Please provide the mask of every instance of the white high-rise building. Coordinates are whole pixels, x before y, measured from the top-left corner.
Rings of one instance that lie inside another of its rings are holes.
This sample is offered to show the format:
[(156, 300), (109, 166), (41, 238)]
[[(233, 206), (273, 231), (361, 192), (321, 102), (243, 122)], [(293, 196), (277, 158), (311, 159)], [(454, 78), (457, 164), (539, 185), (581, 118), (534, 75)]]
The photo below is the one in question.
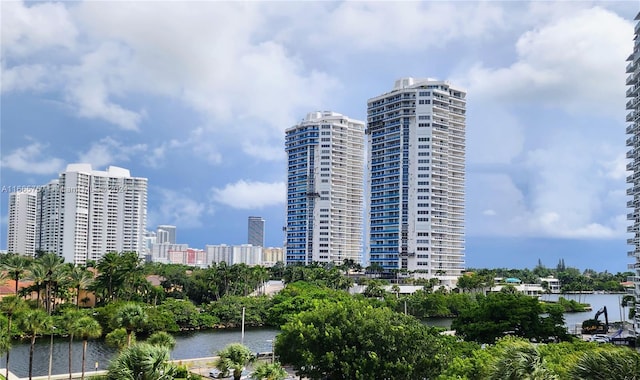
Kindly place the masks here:
[(368, 152), (367, 193), (366, 265), (379, 265), (389, 272), (397, 269), (411, 271), (422, 277), (439, 278), (443, 284), (452, 284), (464, 271), (464, 216), (466, 92), (444, 81), (429, 79), (401, 78), (391, 91), (368, 100), (367, 139)]
[(59, 187), (59, 181), (56, 179), (41, 187), (38, 192), (37, 220), (36, 227), (37, 232), (36, 239), (36, 246), (38, 250), (44, 253), (57, 253), (62, 252), (61, 218), (61, 201), (62, 193)]
[(163, 243), (176, 244), (176, 226), (170, 225), (158, 225), (156, 232), (156, 243)]
[(627, 218), (633, 224), (628, 227), (628, 232), (633, 233), (633, 238), (628, 238), (627, 243), (633, 247), (628, 253), (628, 256), (634, 258), (633, 263), (629, 264), (629, 269), (633, 271), (635, 275), (631, 279), (634, 283), (633, 294), (636, 300), (635, 329), (640, 334), (640, 297), (640, 13), (634, 18), (637, 22), (635, 26), (634, 48), (633, 53), (626, 59), (629, 63), (626, 70), (629, 75), (626, 82), (629, 87), (626, 94), (629, 99), (625, 106), (629, 112), (626, 119), (630, 124), (627, 128), (627, 134), (632, 135), (627, 140), (627, 146), (631, 148), (627, 153), (627, 158), (631, 160), (627, 167), (633, 173), (627, 177), (628, 189), (626, 193), (634, 198), (627, 203), (628, 208), (632, 209)]
[(12, 253), (29, 256), (34, 256), (35, 252), (36, 232), (37, 189), (33, 188), (9, 193), (9, 204), (7, 246), (7, 252)]
[(36, 233), (35, 250), (55, 253), (65, 258), (65, 262), (84, 264), (89, 260), (99, 260), (105, 253), (130, 251), (145, 255), (145, 238), (147, 195), (147, 178), (131, 177), (129, 170), (112, 166), (105, 171), (93, 170), (90, 164), (70, 164), (59, 178), (40, 188), (38, 193), (36, 210), (33, 215), (36, 220)]
[(344, 259), (351, 259), (357, 262), (361, 262), (362, 252), (364, 153), (364, 123), (347, 117), (338, 113), (325, 111), (309, 113), (302, 122), (286, 130), (286, 150), (288, 157), (287, 196), (286, 246), (285, 260), (287, 264), (297, 263), (306, 264), (313, 262), (331, 262), (342, 263)]

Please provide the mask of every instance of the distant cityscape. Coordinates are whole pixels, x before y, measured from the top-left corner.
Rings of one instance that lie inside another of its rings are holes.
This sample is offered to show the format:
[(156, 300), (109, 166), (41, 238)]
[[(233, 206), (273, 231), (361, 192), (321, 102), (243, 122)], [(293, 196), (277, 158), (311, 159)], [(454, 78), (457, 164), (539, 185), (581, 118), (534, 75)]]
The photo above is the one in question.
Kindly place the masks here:
[[(43, 186), (13, 190), (9, 198), (7, 251), (33, 256), (40, 252), (53, 252), (76, 264), (84, 264), (111, 251), (135, 251), (147, 261), (202, 266), (218, 263), (271, 266), (280, 261), (287, 264), (338, 263), (348, 260), (388, 271), (404, 271), (417, 277), (437, 278), (442, 285), (453, 285), (465, 270), (464, 249), (466, 110), (466, 92), (446, 81), (408, 77), (397, 80), (391, 91), (368, 99), (366, 123), (332, 111), (310, 112), (301, 122), (285, 130), (285, 148), (287, 155), (287, 197), (283, 247), (264, 247), (264, 218), (257, 216), (248, 217), (246, 245), (206, 245), (204, 249), (178, 243), (177, 226), (159, 225), (154, 233), (147, 230), (147, 178), (132, 177), (127, 169), (111, 166), (104, 171), (95, 170), (88, 164), (71, 164), (55, 179)], [(629, 56), (627, 85), (629, 134), (627, 158), (632, 160), (627, 169), (635, 171), (640, 167), (640, 63), (640, 27), (637, 23), (634, 53)], [(627, 216), (634, 224), (627, 230), (636, 235), (627, 242), (635, 247), (628, 255), (636, 259), (628, 268), (636, 270), (634, 293), (640, 296), (640, 177), (635, 173), (626, 178), (630, 188), (627, 193), (635, 198), (627, 204), (634, 211)]]

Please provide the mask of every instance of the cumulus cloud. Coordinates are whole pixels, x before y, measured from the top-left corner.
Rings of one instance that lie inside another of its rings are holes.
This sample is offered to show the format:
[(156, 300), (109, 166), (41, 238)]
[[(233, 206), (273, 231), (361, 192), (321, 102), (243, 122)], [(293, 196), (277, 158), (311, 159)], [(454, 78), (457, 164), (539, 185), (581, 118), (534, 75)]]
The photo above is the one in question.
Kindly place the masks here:
[(100, 167), (117, 164), (117, 163), (130, 161), (132, 156), (145, 152), (147, 148), (146, 144), (125, 145), (119, 141), (111, 137), (106, 137), (93, 143), (88, 150), (79, 154), (78, 159), (79, 162), (90, 163), (95, 167)]
[(164, 188), (159, 188), (155, 187), (154, 191), (159, 198), (156, 207), (150, 207), (148, 214), (148, 226), (152, 226), (162, 224), (167, 224), (176, 225), (186, 229), (191, 228), (197, 228), (202, 226), (202, 218), (208, 210), (205, 203), (198, 201), (190, 197), (189, 191), (181, 192)]
[(212, 188), (213, 199), (217, 202), (222, 203), (234, 208), (241, 209), (258, 209), (270, 206), (282, 204), (285, 202), (286, 192), (286, 185), (282, 182), (269, 183), (254, 181), (239, 180), (239, 182), (228, 184), (223, 188)]
[(46, 65), (36, 64), (27, 64), (8, 69), (4, 69), (4, 62), (2, 62), (2, 71), (1, 92), (21, 91), (27, 91), (31, 90), (36, 91), (41, 91), (48, 87), (50, 69)]
[(8, 169), (22, 173), (35, 174), (58, 174), (64, 167), (64, 160), (54, 157), (46, 156), (45, 152), (49, 145), (33, 141), (29, 145), (16, 149), (2, 157), (0, 161), (2, 168)]
[(2, 22), (1, 49), (3, 56), (22, 57), (45, 49), (58, 48), (73, 49), (78, 31), (65, 6), (61, 3), (32, 3), (28, 6), (19, 1), (3, 2), (1, 18)]
[(390, 49), (427, 49), (434, 46), (443, 46), (454, 40), (464, 38), (485, 38), (496, 29), (501, 29), (505, 22), (505, 15), (501, 5), (488, 2), (458, 3), (439, 2), (343, 2), (331, 10), (326, 16), (318, 19), (323, 23), (328, 23), (328, 27), (315, 28), (323, 32), (312, 34), (311, 40), (317, 43), (345, 45), (353, 48), (377, 51)]
[(632, 48), (629, 36), (633, 35), (633, 27), (632, 23), (607, 10), (595, 7), (581, 10), (521, 35), (516, 45), (517, 59), (511, 66), (502, 68), (490, 68), (480, 64), (471, 69), (467, 77), (469, 90), (479, 96), (486, 96), (501, 102), (524, 104), (540, 104), (572, 112), (584, 112), (620, 116), (620, 105), (624, 100), (624, 94), (620, 90), (620, 85), (625, 79), (625, 60)]

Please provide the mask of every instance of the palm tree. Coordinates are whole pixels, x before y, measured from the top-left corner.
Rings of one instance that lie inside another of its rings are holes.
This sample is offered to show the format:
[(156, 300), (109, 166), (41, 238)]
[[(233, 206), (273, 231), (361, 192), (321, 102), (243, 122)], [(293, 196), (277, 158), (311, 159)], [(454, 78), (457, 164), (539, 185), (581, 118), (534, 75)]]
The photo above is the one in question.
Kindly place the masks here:
[[(25, 307), (23, 300), (16, 296), (8, 296), (0, 300), (0, 312), (7, 316), (8, 321), (6, 334), (11, 340), (12, 332), (11, 334), (12, 317), (23, 308)], [(10, 354), (10, 350), (6, 350), (6, 367), (5, 378), (8, 379), (9, 365)]]
[(45, 274), (45, 308), (50, 315), (55, 305), (57, 287), (63, 280), (65, 276), (64, 274), (65, 268), (63, 265), (63, 258), (53, 253), (49, 253), (40, 257), (37, 261), (39, 263), (44, 267)]
[(524, 343), (516, 342), (505, 347), (504, 350), (491, 369), (489, 379), (494, 380), (555, 380), (559, 378), (555, 373), (547, 368), (536, 348), (532, 345)]
[(286, 371), (278, 361), (274, 363), (262, 363), (257, 366), (253, 372), (251, 376), (253, 380), (284, 380), (288, 375)]
[(33, 356), (36, 339), (38, 336), (51, 330), (52, 324), (51, 317), (44, 311), (40, 309), (33, 310), (30, 310), (20, 315), (19, 324), (21, 329), (30, 340), (29, 363), (29, 379), (32, 379), (33, 360)]
[(96, 285), (106, 287), (107, 294), (105, 298), (112, 301), (114, 297), (114, 284), (118, 284), (120, 281), (120, 275), (121, 271), (120, 267), (120, 255), (116, 252), (109, 252), (102, 257), (98, 263), (97, 268), (100, 274), (96, 280)]
[(94, 278), (93, 273), (84, 267), (80, 266), (74, 266), (68, 273), (69, 285), (75, 289), (76, 299), (76, 307), (79, 308), (80, 300), (80, 291), (85, 289), (93, 282)]
[[(108, 346), (114, 347), (119, 350), (123, 350), (127, 345), (128, 340), (128, 336), (127, 332), (125, 328), (119, 328), (112, 331), (105, 336), (105, 341)], [(131, 338), (131, 342), (135, 343), (136, 339), (135, 338), (135, 334), (132, 334)]]
[(242, 344), (234, 343), (227, 346), (221, 351), (218, 354), (219, 357), (214, 366), (226, 377), (231, 371), (235, 380), (240, 380), (242, 372), (246, 365), (253, 361), (254, 358), (250, 349)]
[(47, 279), (47, 275), (45, 267), (39, 262), (35, 261), (31, 265), (29, 270), (25, 277), (27, 279), (33, 282), (32, 291), (35, 290), (37, 293), (37, 306), (40, 307), (41, 298), (41, 292)]
[(176, 370), (174, 366), (168, 363), (169, 351), (166, 347), (153, 345), (144, 343), (138, 343), (125, 349), (111, 362), (107, 375), (107, 380), (173, 380)]
[(163, 331), (159, 331), (154, 333), (147, 339), (147, 343), (154, 345), (158, 345), (166, 347), (170, 350), (174, 349), (176, 345), (176, 341), (174, 337), (170, 334)]
[(581, 380), (596, 380), (600, 379), (617, 380), (636, 380), (640, 379), (640, 354), (628, 349), (617, 349), (601, 349), (585, 352), (578, 360), (575, 366), (570, 369), (569, 373), (572, 379)]
[(88, 316), (84, 316), (77, 320), (74, 324), (73, 328), (76, 335), (80, 336), (83, 342), (82, 366), (81, 375), (81, 379), (84, 380), (86, 351), (88, 339), (92, 338), (97, 338), (101, 336), (102, 330), (100, 324), (92, 317)]
[(26, 257), (15, 254), (12, 254), (7, 257), (2, 265), (3, 270), (7, 271), (7, 275), (15, 281), (15, 295), (18, 296), (18, 283), (21, 278), (26, 274), (29, 268), (30, 264), (30, 260)]
[(115, 324), (126, 329), (127, 333), (127, 346), (131, 346), (131, 335), (134, 330), (143, 326), (147, 320), (147, 314), (144, 309), (140, 305), (132, 303), (127, 303), (118, 310), (115, 315)]
[(69, 379), (72, 379), (72, 347), (74, 336), (76, 332), (75, 325), (76, 321), (77, 321), (85, 315), (81, 312), (73, 309), (65, 309), (60, 319), (60, 323), (62, 328), (66, 330), (69, 336), (68, 353), (68, 363)]

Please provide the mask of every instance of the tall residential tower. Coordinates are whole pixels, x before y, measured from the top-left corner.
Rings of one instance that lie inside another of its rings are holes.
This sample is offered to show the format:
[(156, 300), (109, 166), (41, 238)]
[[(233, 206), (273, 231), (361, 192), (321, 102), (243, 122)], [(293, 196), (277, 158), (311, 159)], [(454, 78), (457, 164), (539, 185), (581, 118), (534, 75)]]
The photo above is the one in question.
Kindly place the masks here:
[(247, 243), (256, 246), (264, 247), (264, 234), (265, 222), (263, 218), (258, 216), (248, 216), (248, 239)]
[[(129, 251), (144, 255), (145, 251), (145, 234), (147, 206), (147, 178), (131, 177), (129, 170), (112, 166), (105, 171), (93, 170), (90, 164), (70, 164), (58, 179), (38, 188), (37, 192), (12, 194), (9, 200), (10, 206), (9, 229), (9, 250), (27, 254), (38, 251), (60, 254), (68, 263), (84, 264), (89, 260), (99, 260), (105, 253)], [(15, 231), (26, 237), (21, 243), (29, 246), (23, 248), (16, 246)], [(25, 228), (30, 231), (22, 233)]]
[(357, 262), (361, 261), (362, 250), (364, 155), (364, 123), (337, 113), (324, 111), (309, 113), (301, 123), (286, 130), (286, 150), (288, 157), (286, 240), (286, 250), (285, 259), (288, 264), (308, 264), (312, 262), (329, 262), (342, 263), (344, 259), (351, 259)]
[(429, 79), (402, 78), (396, 82), (392, 91), (369, 99), (367, 111), (368, 167), (367, 186), (367, 264), (379, 266), (387, 271), (406, 270), (428, 278), (437, 277), (445, 284), (451, 284), (461, 275), (464, 268), (464, 216), (466, 92), (444, 81)]
[(35, 252), (36, 232), (37, 189), (27, 189), (10, 193), (9, 198), (8, 223), (7, 248), (7, 252), (30, 256), (34, 256)]
[(626, 178), (629, 185), (628, 194), (634, 198), (627, 203), (628, 208), (632, 209), (628, 216), (632, 224), (628, 228), (628, 232), (633, 233), (633, 238), (629, 238), (627, 242), (632, 248), (627, 255), (633, 258), (633, 263), (629, 265), (629, 269), (633, 270), (635, 274), (632, 279), (634, 283), (633, 294), (636, 300), (636, 309), (635, 324), (636, 332), (640, 332), (640, 296), (640, 13), (634, 18), (637, 22), (635, 26), (634, 48), (633, 52), (628, 58), (629, 63), (626, 70), (629, 75), (626, 82), (629, 87), (626, 94), (629, 99), (626, 105), (628, 112), (626, 119), (630, 124), (627, 128), (627, 134), (632, 135), (627, 140), (627, 146), (631, 148), (627, 153), (627, 158), (632, 159), (626, 168), (633, 173)]

